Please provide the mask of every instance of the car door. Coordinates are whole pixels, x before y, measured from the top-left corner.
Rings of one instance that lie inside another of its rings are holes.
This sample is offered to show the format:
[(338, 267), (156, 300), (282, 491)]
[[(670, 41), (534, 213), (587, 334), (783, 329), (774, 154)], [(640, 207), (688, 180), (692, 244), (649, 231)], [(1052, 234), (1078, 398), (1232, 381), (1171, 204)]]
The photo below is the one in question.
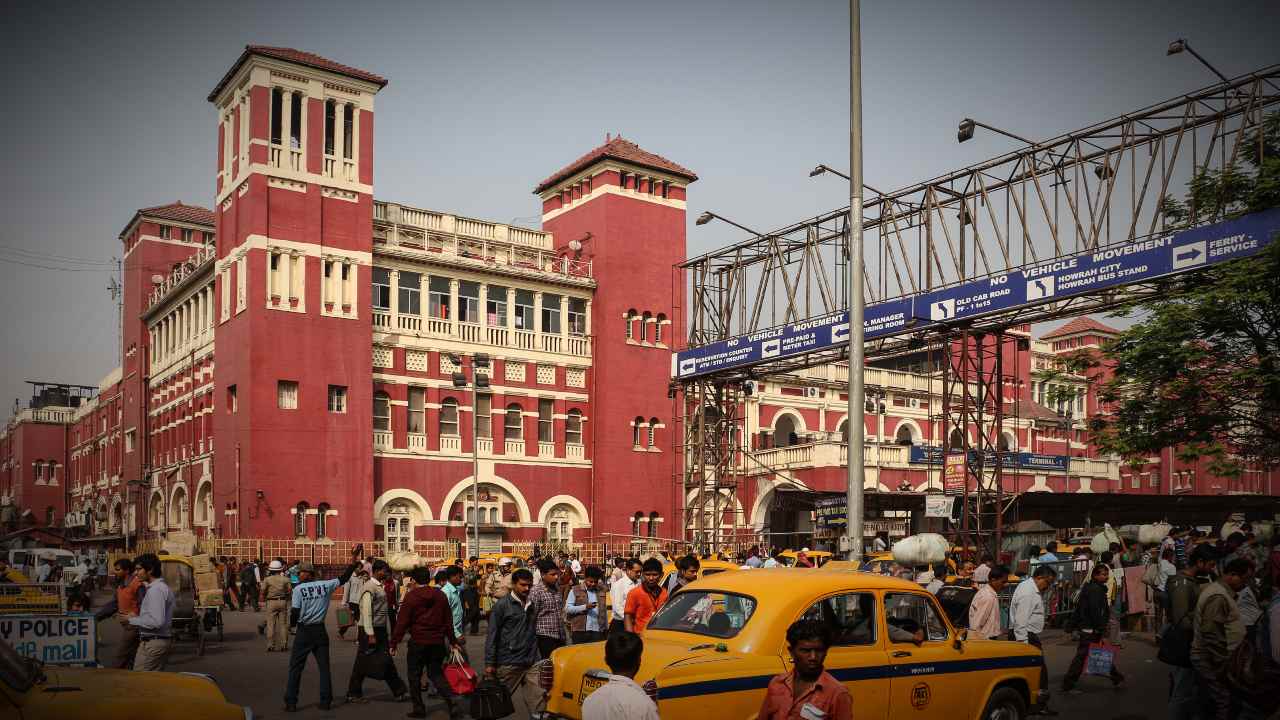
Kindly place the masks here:
[(884, 633), (891, 672), (889, 708), (891, 715), (929, 720), (973, 716), (970, 678), (966, 677), (963, 645), (957, 650), (949, 628), (932, 596), (923, 592), (886, 592), (883, 597)]
[[(844, 684), (854, 698), (855, 716), (860, 719), (882, 720), (889, 717), (890, 668), (876, 615), (877, 602), (873, 592), (864, 591), (838, 593), (816, 600), (800, 618), (818, 620), (833, 628), (833, 643), (828, 652), (825, 663), (826, 671)], [(781, 653), (788, 673), (794, 668), (789, 652), (784, 646)]]

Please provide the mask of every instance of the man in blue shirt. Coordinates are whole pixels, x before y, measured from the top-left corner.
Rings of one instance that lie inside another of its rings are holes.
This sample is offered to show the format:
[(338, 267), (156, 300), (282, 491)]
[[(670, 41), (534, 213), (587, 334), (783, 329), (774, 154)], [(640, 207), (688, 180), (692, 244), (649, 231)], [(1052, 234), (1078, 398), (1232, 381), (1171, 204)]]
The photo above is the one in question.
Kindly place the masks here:
[(462, 567), (455, 564), (445, 569), (445, 582), (441, 588), (448, 600), (455, 637), (460, 638), (464, 637), (463, 631), (464, 617), (464, 610), (461, 598), (461, 585), (465, 574)]
[(345, 585), (360, 564), (362, 546), (358, 545), (352, 554), (352, 561), (339, 578), (324, 580), (316, 579), (316, 570), (313, 564), (304, 561), (299, 567), (300, 584), (292, 592), (291, 624), (297, 627), (289, 664), (289, 671), (285, 699), (285, 712), (296, 712), (300, 680), (308, 655), (314, 654), (320, 674), (320, 710), (330, 710), (332, 701), (332, 690), (329, 657), (329, 640), (325, 624), (331, 597), (338, 587)]
[(129, 624), (137, 628), (139, 633), (139, 644), (133, 670), (138, 671), (163, 671), (171, 648), (172, 619), (176, 601), (172, 591), (162, 578), (162, 564), (157, 555), (149, 553), (138, 557), (135, 562), (136, 569), (142, 576), (146, 589), (142, 597), (139, 614), (128, 618)]

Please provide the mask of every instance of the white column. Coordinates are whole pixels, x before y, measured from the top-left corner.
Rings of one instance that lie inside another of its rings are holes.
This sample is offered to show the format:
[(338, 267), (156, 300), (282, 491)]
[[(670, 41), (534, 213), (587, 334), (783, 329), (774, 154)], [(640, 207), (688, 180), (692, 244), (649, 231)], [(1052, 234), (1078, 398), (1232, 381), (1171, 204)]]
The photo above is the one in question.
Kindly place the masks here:
[(334, 101), (334, 146), (333, 148), (335, 161), (334, 166), (334, 177), (341, 177), (342, 159), (344, 155), (345, 141), (344, 125), (343, 121), (344, 117), (344, 104)]
[(450, 318), (451, 326), (451, 334), (456, 337), (459, 331), (458, 324), (460, 318), (459, 297), (459, 281), (456, 277), (449, 280), (451, 314)]
[(562, 337), (566, 337), (568, 333), (567, 310), (568, 312), (568, 296), (563, 294), (560, 297), (560, 334)]
[(294, 250), (288, 255), (289, 265), (289, 297), (298, 299), (299, 306), (302, 306), (302, 296), (304, 291), (305, 271), (305, 256)]
[(479, 312), (481, 320), (481, 324), (488, 325), (487, 307), (488, 287), (487, 282), (481, 282), (479, 285)]
[(282, 88), (281, 93), (281, 144), (286, 150), (286, 158), (287, 156), (287, 151), (291, 146), (291, 129), (293, 95), (291, 91)]
[(541, 309), (543, 305), (543, 298), (544, 294), (541, 290), (534, 293), (534, 331), (539, 334), (543, 332)]
[(506, 316), (505, 320), (507, 328), (515, 330), (515, 309), (516, 289), (508, 286), (507, 291)]
[(390, 312), (393, 316), (398, 315), (399, 311), (398, 304), (398, 287), (399, 271), (394, 269), (389, 271), (390, 295)]
[(428, 318), (431, 317), (429, 305), (430, 279), (430, 275), (424, 272), (420, 274), (420, 295), (420, 316)]
[(584, 325), (585, 331), (585, 335), (590, 336), (592, 331), (592, 302), (589, 298), (585, 304), (585, 320)]

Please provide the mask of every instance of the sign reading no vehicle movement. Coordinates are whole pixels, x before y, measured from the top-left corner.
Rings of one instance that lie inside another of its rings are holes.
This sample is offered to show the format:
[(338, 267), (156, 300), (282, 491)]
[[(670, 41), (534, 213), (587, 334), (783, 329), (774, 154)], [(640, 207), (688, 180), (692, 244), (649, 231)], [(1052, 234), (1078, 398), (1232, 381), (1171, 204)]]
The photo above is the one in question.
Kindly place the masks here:
[[(1026, 265), (1003, 273), (947, 287), (865, 306), (864, 337), (869, 340), (922, 330), (1017, 309), (1040, 306), (1079, 296), (1193, 271), (1238, 258), (1256, 255), (1269, 245), (1280, 228), (1280, 207), (1235, 219), (1134, 242), (1122, 243)], [(672, 356), (671, 377), (679, 380), (837, 348), (849, 343), (850, 329), (848, 313), (843, 311), (800, 322), (776, 327), (683, 350)]]
[(32, 615), (0, 616), (0, 640), (9, 644), (20, 654), (46, 664), (79, 665), (96, 663), (96, 624), (92, 615), (70, 614), (65, 615)]

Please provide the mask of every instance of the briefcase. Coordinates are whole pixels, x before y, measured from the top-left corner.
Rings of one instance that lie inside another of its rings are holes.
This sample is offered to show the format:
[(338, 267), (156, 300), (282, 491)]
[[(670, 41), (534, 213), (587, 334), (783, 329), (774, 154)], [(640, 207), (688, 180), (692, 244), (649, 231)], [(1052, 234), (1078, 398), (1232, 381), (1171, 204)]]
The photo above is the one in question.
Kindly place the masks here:
[(487, 677), (480, 681), (475, 690), (470, 697), (470, 714), (476, 720), (497, 720), (512, 715), (515, 711), (510, 693), (504, 684), (495, 678)]

